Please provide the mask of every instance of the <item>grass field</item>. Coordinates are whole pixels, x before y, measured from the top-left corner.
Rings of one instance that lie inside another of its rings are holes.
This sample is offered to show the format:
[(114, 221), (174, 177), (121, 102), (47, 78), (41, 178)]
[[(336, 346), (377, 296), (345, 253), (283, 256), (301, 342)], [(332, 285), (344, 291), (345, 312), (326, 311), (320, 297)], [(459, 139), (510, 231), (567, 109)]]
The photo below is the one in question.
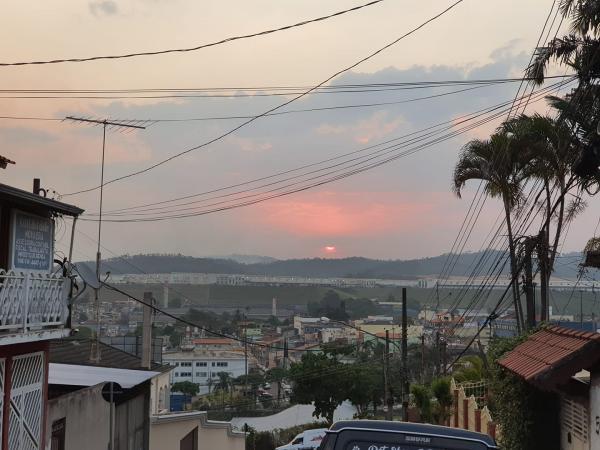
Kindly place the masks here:
[[(309, 301), (319, 301), (330, 288), (318, 286), (240, 286), (200, 285), (170, 285), (169, 290), (169, 299), (189, 299), (193, 306), (257, 306), (270, 307), (273, 298), (277, 298), (279, 306), (301, 305), (305, 306)], [(452, 307), (465, 308), (469, 306), (477, 292), (475, 288), (469, 290), (466, 294), (460, 289), (439, 289), (439, 293), (432, 289), (408, 288), (409, 304), (418, 303), (423, 308), (434, 308), (438, 302), (438, 293), (441, 307), (445, 308)], [(578, 316), (580, 309), (580, 292), (568, 290), (562, 291), (552, 290), (550, 303), (554, 314), (569, 314)], [(345, 288), (343, 289), (333, 289), (343, 297), (376, 299), (386, 301), (391, 294), (397, 302), (401, 300), (401, 288)], [(163, 286), (156, 284), (143, 285), (139, 284), (118, 285), (123, 290), (138, 298), (143, 298), (144, 291), (150, 291), (161, 304), (163, 297)], [(584, 291), (581, 295), (584, 316), (594, 314), (600, 318), (600, 304), (595, 293)], [(504, 291), (503, 289), (495, 289), (476, 304), (475, 311), (483, 306), (483, 311), (493, 308)], [(117, 300), (123, 298), (120, 294), (107, 290), (102, 290), (100, 296), (103, 301)], [(91, 291), (86, 294), (91, 299)], [(539, 289), (536, 295), (539, 300)]]

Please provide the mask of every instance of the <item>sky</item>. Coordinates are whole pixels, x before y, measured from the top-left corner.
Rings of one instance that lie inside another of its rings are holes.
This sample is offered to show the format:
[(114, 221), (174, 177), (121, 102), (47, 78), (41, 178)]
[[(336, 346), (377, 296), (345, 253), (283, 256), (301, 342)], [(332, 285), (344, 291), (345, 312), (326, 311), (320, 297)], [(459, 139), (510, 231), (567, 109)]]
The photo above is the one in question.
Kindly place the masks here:
[[(471, 139), (488, 137), (497, 122), (360, 174), (309, 190), (238, 209), (194, 217), (143, 223), (104, 223), (102, 232), (105, 254), (178, 253), (195, 256), (238, 254), (270, 255), (277, 258), (362, 256), (386, 259), (404, 259), (438, 255), (450, 250), (478, 183), (469, 183), (461, 200), (451, 192), (452, 170), (462, 146)], [(366, 56), (447, 7), (451, 2), (420, 0), (386, 0), (376, 5), (322, 22), (266, 36), (233, 42), (194, 52), (109, 61), (0, 68), (0, 82), (4, 89), (111, 89), (312, 86)], [(375, 145), (513, 98), (519, 84), (509, 83), (413, 102), (373, 107), (288, 114), (262, 118), (214, 144), (198, 149), (144, 174), (106, 186), (103, 210), (107, 211), (217, 189)], [(22, 2), (14, 0), (3, 3), (5, 22), (0, 30), (0, 38), (6, 43), (0, 62), (92, 56), (192, 46), (302, 21), (361, 4), (355, 1), (279, 0), (234, 1), (132, 0)], [(492, 0), (484, 1), (466, 0), (450, 12), (375, 57), (330, 82), (336, 84), (375, 83), (521, 77), (552, 2), (548, 0)], [(1, 172), (2, 182), (29, 190), (35, 176), (54, 195), (69, 193), (99, 184), (102, 128), (68, 122), (0, 120), (0, 153), (18, 163)], [(123, 99), (0, 99), (0, 115), (63, 118), (67, 115), (135, 119), (173, 119), (256, 114), (277, 106), (291, 97), (256, 96), (232, 98)], [(105, 176), (109, 179), (127, 174), (214, 138), (244, 121), (240, 119), (159, 123), (132, 133), (107, 132)], [(457, 89), (453, 88), (311, 95), (300, 99), (283, 110), (401, 101)], [(595, 229), (600, 211), (597, 201), (591, 200), (587, 210), (571, 225), (563, 250), (581, 250)], [(478, 251), (499, 215), (500, 204), (492, 199), (487, 202), (465, 249)], [(75, 259), (92, 259), (95, 254), (96, 222), (78, 222)], [(62, 198), (93, 213), (98, 211), (98, 191)], [(57, 223), (59, 252), (68, 248), (69, 221)], [(528, 112), (549, 110), (543, 102), (530, 105)]]

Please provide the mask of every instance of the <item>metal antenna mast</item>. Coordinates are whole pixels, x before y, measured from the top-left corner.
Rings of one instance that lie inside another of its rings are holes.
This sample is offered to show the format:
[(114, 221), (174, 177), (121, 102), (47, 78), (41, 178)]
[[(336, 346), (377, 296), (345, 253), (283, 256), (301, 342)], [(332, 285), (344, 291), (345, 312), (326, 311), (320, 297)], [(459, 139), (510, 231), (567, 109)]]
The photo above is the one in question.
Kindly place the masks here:
[[(103, 129), (101, 164), (100, 186), (99, 205), (98, 234), (96, 260), (96, 275), (98, 282), (101, 282), (100, 278), (101, 262), (101, 239), (102, 221), (104, 175), (105, 161), (106, 131), (107, 127), (114, 127), (118, 129), (145, 129), (145, 126), (131, 124), (131, 121), (124, 122), (116, 121), (111, 121), (107, 119), (101, 120), (80, 117), (68, 116), (64, 120), (94, 124), (95, 126), (102, 125)], [(100, 287), (94, 289), (94, 295), (96, 319), (96, 326), (95, 339), (92, 344), (91, 349), (90, 360), (98, 363), (101, 357), (100, 352), (100, 316), (99, 293)]]

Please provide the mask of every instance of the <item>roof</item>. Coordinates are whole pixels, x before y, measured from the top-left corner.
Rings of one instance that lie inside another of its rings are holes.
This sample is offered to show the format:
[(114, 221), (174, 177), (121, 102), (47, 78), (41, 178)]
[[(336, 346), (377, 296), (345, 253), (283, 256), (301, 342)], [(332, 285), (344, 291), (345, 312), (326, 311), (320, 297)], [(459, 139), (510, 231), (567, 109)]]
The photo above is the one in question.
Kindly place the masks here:
[(353, 429), (368, 430), (423, 435), (429, 435), (459, 439), (473, 440), (480, 441), (488, 447), (493, 449), (497, 449), (494, 439), (488, 435), (472, 431), (436, 425), (414, 423), (371, 420), (349, 420), (345, 421), (338, 421), (331, 426), (329, 432), (340, 432), (345, 429)]
[(583, 369), (588, 369), (600, 360), (600, 334), (573, 330), (557, 326), (550, 326), (533, 334), (498, 361), (500, 365), (531, 383), (536, 384), (540, 387), (550, 389), (569, 380), (569, 378)]
[(220, 350), (195, 350), (191, 351), (185, 351), (167, 352), (163, 354), (163, 361), (182, 360), (211, 359), (218, 360), (216, 359), (225, 360), (235, 360), (244, 359), (244, 354), (240, 352)]
[[(62, 339), (50, 341), (50, 352), (49, 359), (50, 363), (67, 364), (82, 366), (90, 366), (136, 370), (145, 371), (141, 366), (141, 359), (131, 354), (102, 342), (100, 342), (100, 351), (101, 357), (100, 362), (97, 363), (90, 360), (92, 342), (96, 342), (89, 339)], [(171, 370), (171, 366), (152, 363), (151, 370), (159, 372), (165, 372)]]
[(114, 368), (67, 364), (49, 363), (48, 384), (75, 386), (83, 386), (87, 387), (106, 382), (116, 382), (123, 388), (128, 389), (144, 382), (159, 374), (160, 372)]
[(79, 216), (85, 211), (78, 207), (41, 196), (33, 193), (0, 183), (0, 198), (8, 200), (17, 204), (30, 205), (35, 205), (47, 208), (57, 213), (72, 216)]
[(229, 338), (196, 338), (198, 339), (193, 339), (193, 343), (196, 345), (231, 345), (235, 343), (238, 343), (234, 340)]

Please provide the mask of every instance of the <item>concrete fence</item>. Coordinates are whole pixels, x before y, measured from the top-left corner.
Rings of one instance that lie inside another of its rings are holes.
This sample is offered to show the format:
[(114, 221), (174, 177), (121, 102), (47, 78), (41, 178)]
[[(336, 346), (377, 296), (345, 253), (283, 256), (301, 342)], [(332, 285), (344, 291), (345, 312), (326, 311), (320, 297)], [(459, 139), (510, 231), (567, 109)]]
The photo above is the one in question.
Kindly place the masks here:
[[(494, 438), (497, 438), (498, 430), (489, 410), (484, 404), (485, 400), (485, 383), (468, 383), (458, 384), (452, 379), (451, 386), (453, 394), (453, 405), (452, 414), (449, 421), (449, 426), (484, 433), (489, 435)], [(483, 395), (478, 395), (483, 391)]]

